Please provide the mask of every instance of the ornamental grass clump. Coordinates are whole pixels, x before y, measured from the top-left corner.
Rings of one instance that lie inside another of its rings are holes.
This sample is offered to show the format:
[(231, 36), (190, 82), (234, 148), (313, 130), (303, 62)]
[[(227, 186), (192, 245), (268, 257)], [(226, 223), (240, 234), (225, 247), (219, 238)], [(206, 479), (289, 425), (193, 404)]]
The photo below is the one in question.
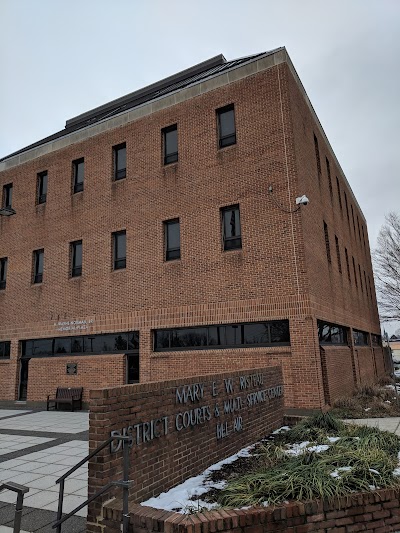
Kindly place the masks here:
[(224, 489), (213, 495), (220, 505), (234, 508), (266, 504), (276, 504), (289, 500), (302, 500), (321, 499), (331, 501), (355, 492), (369, 491), (379, 488), (400, 487), (400, 478), (392, 474), (398, 465), (398, 455), (400, 448), (400, 440), (396, 435), (380, 431), (376, 428), (345, 425), (328, 413), (322, 413), (301, 422), (290, 431), (280, 433), (256, 449), (255, 459), (248, 473), (230, 476)]

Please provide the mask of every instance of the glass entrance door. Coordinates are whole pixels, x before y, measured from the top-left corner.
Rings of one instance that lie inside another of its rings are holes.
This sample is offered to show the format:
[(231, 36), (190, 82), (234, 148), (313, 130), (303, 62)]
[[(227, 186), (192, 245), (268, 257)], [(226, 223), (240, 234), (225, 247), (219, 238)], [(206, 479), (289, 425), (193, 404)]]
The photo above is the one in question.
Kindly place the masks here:
[(139, 354), (127, 354), (127, 375), (126, 379), (128, 384), (137, 383), (139, 382)]
[(26, 401), (27, 399), (28, 376), (28, 369), (29, 359), (21, 359), (20, 378), (19, 389), (18, 400), (21, 401)]

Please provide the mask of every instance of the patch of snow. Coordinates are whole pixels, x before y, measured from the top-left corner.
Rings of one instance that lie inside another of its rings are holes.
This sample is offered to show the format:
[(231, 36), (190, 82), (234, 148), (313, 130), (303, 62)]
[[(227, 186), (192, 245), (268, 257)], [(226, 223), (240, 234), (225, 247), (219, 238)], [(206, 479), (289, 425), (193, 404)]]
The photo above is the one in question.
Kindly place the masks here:
[(317, 446), (312, 446), (307, 448), (308, 451), (313, 452), (319, 453), (328, 450), (330, 446), (328, 445), (315, 445)]
[(338, 441), (338, 439), (339, 441), (341, 437), (327, 437), (327, 441), (328, 440), (332, 443), (334, 443)]
[(394, 468), (393, 475), (393, 476), (397, 476), (396, 477), (400, 476), (400, 469), (398, 466), (395, 470)]
[(289, 426), (282, 426), (282, 427), (272, 432), (273, 435), (288, 431), (291, 429)]
[(377, 470), (373, 469), (370, 468), (369, 471), (378, 475), (380, 475), (380, 474)]
[(338, 471), (337, 469), (335, 470), (334, 471), (330, 473), (330, 476), (334, 478), (340, 478), (340, 476)]
[(237, 453), (211, 466), (200, 475), (189, 478), (181, 484), (163, 493), (156, 497), (153, 497), (141, 503), (144, 506), (148, 506), (169, 511), (176, 510), (182, 514), (188, 511), (195, 511), (199, 508), (203, 508), (212, 509), (216, 507), (217, 503), (210, 503), (200, 500), (192, 500), (193, 497), (200, 496), (208, 491), (212, 488), (221, 489), (225, 487), (226, 481), (213, 482), (208, 478), (211, 473), (219, 470), (225, 465), (232, 463), (241, 457), (249, 457), (256, 444), (254, 444), (241, 450)]
[(353, 468), (350, 466), (346, 466), (344, 467), (338, 467), (337, 470), (340, 471), (349, 471)]
[(391, 401), (387, 400), (383, 403), (387, 403), (391, 404)]
[(368, 411), (372, 409), (370, 408), (365, 408), (364, 411), (367, 412)]
[(327, 450), (331, 446), (327, 445), (322, 445), (308, 446), (310, 443), (310, 441), (305, 441), (301, 443), (297, 443), (289, 445), (289, 449), (285, 450), (286, 454), (294, 456), (298, 456), (307, 452), (314, 452), (319, 453)]

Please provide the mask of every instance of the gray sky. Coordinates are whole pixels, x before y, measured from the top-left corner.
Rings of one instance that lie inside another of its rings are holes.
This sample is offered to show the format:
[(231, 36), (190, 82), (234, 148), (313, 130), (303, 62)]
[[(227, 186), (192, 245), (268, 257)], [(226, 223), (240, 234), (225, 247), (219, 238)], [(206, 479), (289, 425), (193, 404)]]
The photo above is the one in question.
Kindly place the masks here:
[[(0, 158), (63, 128), (67, 119), (128, 93), (220, 53), (231, 59), (282, 46), (286, 47), (335, 152), (367, 219), (371, 246), (375, 247), (377, 235), (387, 213), (392, 210), (400, 213), (400, 133), (400, 0), (63, 0), (0, 0)], [(313, 192), (307, 191), (311, 201)]]

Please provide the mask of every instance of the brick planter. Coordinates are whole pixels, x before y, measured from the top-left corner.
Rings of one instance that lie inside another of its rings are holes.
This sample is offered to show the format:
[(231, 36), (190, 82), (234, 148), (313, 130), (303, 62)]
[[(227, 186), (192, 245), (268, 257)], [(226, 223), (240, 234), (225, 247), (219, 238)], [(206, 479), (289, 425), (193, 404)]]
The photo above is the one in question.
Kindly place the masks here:
[[(346, 533), (364, 531), (379, 533), (395, 532), (400, 530), (400, 490), (381, 489), (374, 492), (357, 493), (341, 498), (334, 503), (319, 501), (295, 502), (275, 507), (261, 507), (244, 510), (222, 510), (187, 515), (155, 509), (134, 504), (130, 504), (130, 532), (139, 533), (208, 533), (223, 532), (246, 533), (286, 532), (295, 533), (318, 532)], [(120, 500), (114, 500), (103, 507), (104, 533), (119, 533), (122, 520), (122, 504)]]

